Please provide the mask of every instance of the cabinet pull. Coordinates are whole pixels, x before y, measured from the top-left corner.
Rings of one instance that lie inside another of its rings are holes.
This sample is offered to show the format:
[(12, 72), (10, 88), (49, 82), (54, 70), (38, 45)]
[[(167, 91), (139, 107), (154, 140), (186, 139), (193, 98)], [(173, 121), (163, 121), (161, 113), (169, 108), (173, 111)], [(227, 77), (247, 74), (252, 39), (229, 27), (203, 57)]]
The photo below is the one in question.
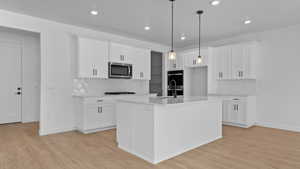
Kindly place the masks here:
[(93, 69), (93, 75), (95, 75), (95, 69)]
[(125, 55), (120, 55), (120, 60), (123, 61), (125, 60)]
[(219, 72), (219, 78), (223, 78), (223, 72)]
[(98, 113), (102, 113), (102, 107), (98, 107)]
[(239, 111), (239, 105), (237, 103), (236, 108), (237, 106), (237, 111)]
[(243, 77), (243, 71), (241, 71), (241, 77)]

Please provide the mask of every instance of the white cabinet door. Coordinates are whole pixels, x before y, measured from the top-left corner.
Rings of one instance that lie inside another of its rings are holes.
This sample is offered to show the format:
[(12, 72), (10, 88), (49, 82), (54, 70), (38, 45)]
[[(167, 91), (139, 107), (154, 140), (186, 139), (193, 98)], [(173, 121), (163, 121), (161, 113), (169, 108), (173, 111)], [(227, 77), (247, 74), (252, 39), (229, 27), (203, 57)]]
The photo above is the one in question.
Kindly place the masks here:
[(110, 53), (109, 60), (110, 62), (125, 63), (131, 63), (132, 61), (133, 49), (132, 47), (121, 44), (113, 43), (111, 43), (110, 46)]
[(245, 48), (243, 44), (232, 45), (232, 56), (231, 54), (232, 60), (232, 68), (231, 66), (232, 74), (232, 78), (235, 79), (241, 79), (245, 78), (246, 69), (246, 65), (248, 61), (247, 58), (247, 56), (245, 54)]
[(197, 54), (194, 50), (193, 52), (190, 52), (183, 54), (184, 60), (184, 65), (187, 67), (193, 67), (197, 66), (197, 62), (196, 58)]
[(90, 130), (108, 127), (114, 126), (116, 123), (115, 118), (116, 120), (115, 113), (115, 105), (112, 103), (108, 103), (98, 102), (98, 99), (96, 99), (89, 102), (90, 103), (85, 103), (84, 108), (85, 106), (84, 113), (84, 123), (83, 121), (84, 126), (84, 130)]
[(133, 62), (133, 79), (144, 80), (150, 80), (151, 78), (151, 51), (147, 49), (139, 49), (137, 48), (133, 50), (133, 59), (132, 64)]
[(228, 100), (224, 100), (223, 102), (222, 111), (222, 117), (223, 115), (222, 121), (225, 122), (231, 122), (231, 117), (230, 117), (232, 110), (232, 102)]
[(78, 54), (79, 52), (78, 61), (78, 76), (81, 78), (108, 78), (108, 42), (85, 38), (78, 38)]
[(215, 52), (216, 66), (216, 76), (217, 80), (230, 79), (231, 77), (231, 48), (224, 46), (225, 47), (221, 47), (215, 48)]
[(256, 79), (256, 60), (258, 56), (257, 56), (258, 54), (257, 49), (258, 51), (257, 43), (247, 43), (249, 44), (245, 44), (244, 48), (245, 62), (248, 64), (245, 64), (245, 78), (250, 79)]
[(233, 99), (231, 100), (224, 100), (223, 103), (223, 122), (224, 122), (241, 125), (247, 125), (246, 112), (246, 102), (243, 100), (237, 99), (239, 100)]
[(102, 106), (102, 112), (103, 116), (102, 123), (100, 127), (108, 127), (116, 125), (116, 121), (115, 108), (115, 104), (111, 103), (104, 103), (100, 106)]
[(216, 48), (214, 48), (213, 52), (215, 56), (216, 64), (215, 62), (216, 68), (216, 77), (218, 80), (229, 79), (256, 79), (255, 72), (257, 49), (257, 44), (255, 43), (244, 43), (242, 44), (237, 44), (229, 46), (224, 46)]

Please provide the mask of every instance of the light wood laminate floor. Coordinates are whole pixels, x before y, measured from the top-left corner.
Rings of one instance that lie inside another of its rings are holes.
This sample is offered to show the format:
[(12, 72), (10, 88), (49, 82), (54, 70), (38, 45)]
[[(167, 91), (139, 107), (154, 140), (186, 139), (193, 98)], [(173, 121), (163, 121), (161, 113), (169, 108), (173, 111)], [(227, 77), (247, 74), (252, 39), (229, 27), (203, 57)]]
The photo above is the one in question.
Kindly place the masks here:
[[(115, 130), (112, 130), (86, 135), (76, 132), (71, 132), (41, 137), (37, 136), (37, 123), (25, 124), (0, 125), (0, 169), (300, 169), (300, 133), (290, 132), (280, 130), (257, 127), (246, 129), (224, 126), (224, 138), (217, 141), (188, 152), (169, 160), (163, 162), (157, 165), (150, 164), (140, 159), (117, 148), (115, 141)], [(198, 131), (188, 131), (192, 133)]]

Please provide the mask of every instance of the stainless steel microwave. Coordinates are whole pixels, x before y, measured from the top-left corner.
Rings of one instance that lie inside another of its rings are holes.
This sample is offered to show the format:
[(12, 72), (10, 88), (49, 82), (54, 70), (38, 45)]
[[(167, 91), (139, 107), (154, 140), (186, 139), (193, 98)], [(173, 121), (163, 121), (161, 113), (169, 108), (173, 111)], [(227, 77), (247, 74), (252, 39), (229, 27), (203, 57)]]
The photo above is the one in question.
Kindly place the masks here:
[(132, 64), (119, 63), (109, 62), (108, 65), (109, 78), (113, 78), (126, 79), (131, 79), (132, 77)]

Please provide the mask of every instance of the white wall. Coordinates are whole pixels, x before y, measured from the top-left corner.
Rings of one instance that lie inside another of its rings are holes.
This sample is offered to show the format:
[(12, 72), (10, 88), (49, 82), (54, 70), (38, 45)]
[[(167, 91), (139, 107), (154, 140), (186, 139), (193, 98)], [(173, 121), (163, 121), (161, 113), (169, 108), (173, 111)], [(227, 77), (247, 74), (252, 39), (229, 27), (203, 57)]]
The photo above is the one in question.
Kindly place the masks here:
[[(285, 129), (296, 131), (300, 131), (300, 110), (299, 106), (300, 84), (299, 71), (300, 73), (300, 52), (299, 48), (300, 40), (300, 25), (298, 25), (276, 30), (267, 31), (253, 34), (249, 34), (222, 40), (216, 42), (212, 42), (205, 44), (211, 46), (215, 46), (245, 41), (258, 40), (260, 44), (260, 57), (258, 58), (256, 88), (257, 102), (258, 124), (264, 126)], [(223, 81), (225, 82), (218, 82), (217, 91), (228, 92), (254, 92), (253, 87), (253, 81), (244, 82), (236, 81), (229, 82)]]
[(40, 135), (52, 134), (52, 133), (68, 131), (74, 129), (75, 125), (72, 101), (72, 63), (71, 58), (75, 55), (71, 48), (74, 48), (73, 40), (74, 35), (83, 36), (122, 43), (138, 47), (151, 49), (157, 51), (166, 52), (168, 48), (162, 45), (128, 38), (103, 32), (96, 31), (79, 27), (59, 23), (47, 20), (2, 10), (0, 10), (0, 26), (25, 30), (40, 33), (41, 37), (41, 94), (40, 117)]
[(39, 121), (40, 103), (40, 88), (39, 90), (40, 84), (40, 39), (39, 34), (35, 33), (1, 27), (0, 28), (0, 37), (1, 41), (9, 41), (21, 44), (22, 48), (22, 85), (23, 89), (22, 94), (23, 92), (22, 99), (22, 122), (30, 122)]

